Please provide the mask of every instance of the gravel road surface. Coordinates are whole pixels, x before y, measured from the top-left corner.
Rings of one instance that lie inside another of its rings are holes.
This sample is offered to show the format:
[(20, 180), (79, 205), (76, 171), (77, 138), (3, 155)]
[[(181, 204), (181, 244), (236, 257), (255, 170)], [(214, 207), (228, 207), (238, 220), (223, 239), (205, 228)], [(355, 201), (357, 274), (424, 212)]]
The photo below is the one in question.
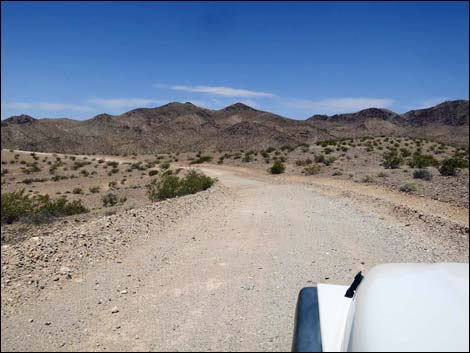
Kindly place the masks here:
[[(296, 300), (299, 289), (319, 282), (349, 284), (358, 271), (366, 271), (377, 263), (412, 262), (468, 261), (468, 236), (458, 244), (437, 240), (400, 223), (357, 207), (343, 199), (321, 193), (315, 185), (281, 182), (274, 176), (250, 177), (217, 167), (203, 167), (204, 172), (219, 178), (219, 192), (207, 207), (195, 210), (170, 226), (164, 233), (148, 233), (127, 249), (118, 260), (99, 263), (59, 289), (49, 289), (41, 301), (24, 304), (18, 312), (2, 314), (1, 350), (19, 350), (166, 351), (290, 351)], [(142, 221), (151, 224), (155, 215), (150, 213)]]

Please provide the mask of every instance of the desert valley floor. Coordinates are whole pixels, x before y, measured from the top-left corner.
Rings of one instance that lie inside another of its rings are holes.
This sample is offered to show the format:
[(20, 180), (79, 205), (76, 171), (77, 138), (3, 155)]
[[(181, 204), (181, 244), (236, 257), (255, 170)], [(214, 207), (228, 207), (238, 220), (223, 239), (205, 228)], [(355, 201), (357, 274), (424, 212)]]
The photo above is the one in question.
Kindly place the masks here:
[[(70, 200), (81, 200), (90, 212), (46, 221), (26, 220), (2, 225), (2, 350), (247, 350), (266, 351), (289, 350), (292, 337), (295, 305), (299, 289), (319, 282), (349, 284), (358, 271), (366, 271), (376, 264), (394, 262), (468, 262), (468, 169), (462, 167), (456, 176), (443, 176), (434, 165), (426, 168), (433, 178), (414, 178), (416, 167), (411, 167), (416, 149), (438, 161), (465, 153), (459, 148), (409, 139), (375, 138), (259, 151), (250, 151), (111, 156), (72, 155), (2, 150), (2, 194), (24, 188), (27, 195), (49, 195), (53, 198), (65, 196)], [(213, 187), (196, 194), (153, 203), (147, 199), (146, 184), (164, 174), (183, 175), (191, 167), (217, 179)], [(384, 169), (382, 157), (389, 145), (412, 152), (397, 169)], [(285, 174), (271, 175), (267, 170), (275, 159), (282, 160), (286, 167)], [(112, 205), (103, 203), (107, 194), (117, 195)]]

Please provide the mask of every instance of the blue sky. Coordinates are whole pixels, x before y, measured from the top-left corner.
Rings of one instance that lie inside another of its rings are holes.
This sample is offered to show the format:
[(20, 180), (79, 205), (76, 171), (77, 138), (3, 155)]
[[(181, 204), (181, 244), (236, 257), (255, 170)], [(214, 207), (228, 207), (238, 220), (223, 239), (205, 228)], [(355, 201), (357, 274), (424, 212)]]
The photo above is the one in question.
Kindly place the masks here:
[(317, 113), (331, 114), (355, 111), (371, 106), (388, 108), (398, 112), (429, 106), (450, 99), (469, 99), (469, 6), (467, 2), (280, 2), (262, 3), (224, 2), (161, 3), (145, 2), (80, 2), (72, 3), (50, 2), (8, 2), (2, 1), (1, 75), (1, 118), (23, 113), (38, 117), (66, 117), (84, 119), (104, 112), (116, 114), (138, 107), (155, 107), (172, 101), (191, 102), (212, 109), (218, 109), (236, 102), (243, 102), (254, 107), (301, 120)]

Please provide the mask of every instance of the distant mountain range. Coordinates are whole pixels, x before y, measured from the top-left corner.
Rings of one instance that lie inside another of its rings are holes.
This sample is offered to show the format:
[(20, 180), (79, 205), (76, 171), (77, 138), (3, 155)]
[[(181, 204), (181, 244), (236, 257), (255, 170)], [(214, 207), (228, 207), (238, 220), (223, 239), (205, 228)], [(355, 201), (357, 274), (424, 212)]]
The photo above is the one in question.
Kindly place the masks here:
[(315, 115), (303, 121), (290, 119), (268, 112), (257, 110), (241, 103), (237, 103), (220, 110), (211, 110), (199, 107), (191, 103), (170, 103), (161, 107), (135, 109), (120, 115), (100, 114), (88, 120), (80, 121), (68, 119), (36, 119), (27, 115), (13, 116), (1, 122), (1, 147), (36, 151), (98, 154), (180, 152), (187, 151), (250, 149), (259, 149), (271, 146), (294, 145), (302, 143), (313, 143), (322, 140), (369, 136), (405, 136), (425, 138), (441, 142), (469, 147), (469, 101), (465, 100), (449, 101), (427, 109), (413, 110), (401, 115), (385, 109), (370, 108), (354, 113), (329, 116), (323, 115)]

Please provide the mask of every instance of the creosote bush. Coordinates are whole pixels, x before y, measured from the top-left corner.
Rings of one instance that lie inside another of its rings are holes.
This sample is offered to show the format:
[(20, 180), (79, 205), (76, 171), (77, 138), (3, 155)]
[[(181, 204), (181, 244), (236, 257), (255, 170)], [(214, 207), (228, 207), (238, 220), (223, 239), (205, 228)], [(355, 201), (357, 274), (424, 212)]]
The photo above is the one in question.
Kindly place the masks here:
[(82, 189), (77, 187), (78, 188), (74, 188), (72, 191), (73, 194), (81, 194), (83, 193)]
[(205, 162), (209, 162), (212, 161), (212, 156), (200, 156), (199, 158), (190, 162), (190, 164), (201, 164)]
[(400, 191), (408, 193), (417, 191), (417, 187), (415, 183), (405, 183), (400, 187)]
[(110, 207), (115, 206), (118, 202), (118, 198), (116, 194), (112, 193), (109, 192), (102, 197), (103, 206), (106, 207)]
[(23, 188), (15, 192), (3, 194), (1, 198), (1, 223), (12, 223), (22, 219), (31, 223), (44, 223), (56, 217), (78, 214), (88, 212), (88, 209), (83, 205), (81, 200), (68, 201), (65, 197), (56, 199), (52, 199), (47, 195), (41, 195), (31, 196), (27, 194)]
[(271, 168), (269, 170), (271, 174), (280, 174), (284, 173), (285, 169), (285, 168), (284, 164), (279, 160), (275, 160)]
[(413, 172), (413, 177), (416, 179), (422, 179), (428, 181), (432, 180), (432, 175), (430, 171), (426, 169), (418, 169)]
[(194, 170), (190, 170), (184, 177), (179, 177), (175, 175), (168, 175), (161, 178), (152, 180), (152, 181), (148, 187), (148, 191), (147, 193), (150, 200), (154, 202), (195, 193), (208, 189), (214, 184), (216, 180)]
[(444, 176), (456, 176), (461, 168), (465, 168), (468, 167), (468, 162), (455, 158), (449, 158), (442, 161), (440, 166), (439, 169), (440, 174)]
[(93, 186), (89, 188), (89, 191), (92, 193), (99, 193), (100, 189), (100, 187), (98, 186)]
[(306, 175), (315, 175), (321, 172), (321, 167), (319, 164), (315, 163), (316, 164), (311, 164), (306, 167), (303, 169), (303, 173)]
[(361, 181), (364, 183), (372, 183), (376, 180), (372, 177), (373, 176), (367, 175), (363, 177)]
[(389, 169), (398, 169), (403, 162), (403, 159), (396, 151), (392, 150), (393, 151), (384, 154), (383, 164), (384, 168)]
[(432, 156), (430, 155), (426, 155), (420, 154), (419, 152), (413, 154), (412, 158), (408, 163), (409, 166), (413, 168), (417, 168), (421, 169), (432, 166), (436, 166), (440, 163)]

